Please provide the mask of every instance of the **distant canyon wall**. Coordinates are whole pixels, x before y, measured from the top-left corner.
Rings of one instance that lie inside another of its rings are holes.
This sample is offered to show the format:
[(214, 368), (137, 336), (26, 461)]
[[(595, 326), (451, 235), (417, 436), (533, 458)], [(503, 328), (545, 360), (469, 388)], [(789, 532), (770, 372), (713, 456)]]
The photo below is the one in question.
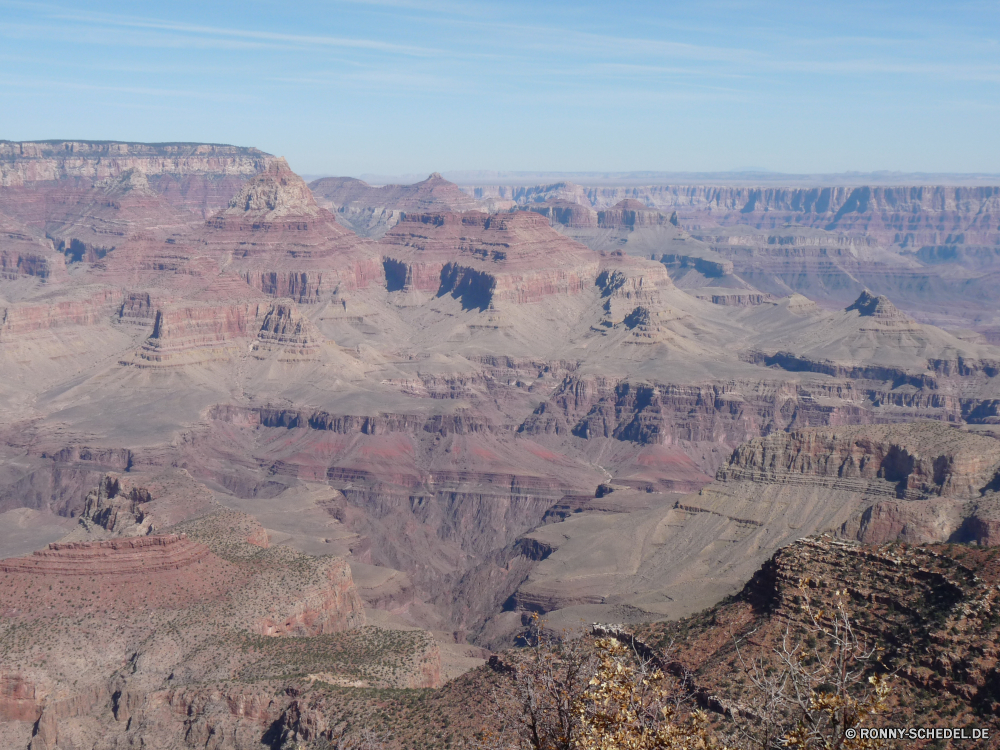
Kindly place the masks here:
[(249, 177), (263, 170), (273, 157), (257, 149), (225, 145), (178, 143), (152, 144), (74, 141), (45, 141), (41, 142), (0, 142), (0, 187), (15, 187), (34, 182), (78, 178), (103, 179), (117, 175), (129, 169), (138, 169), (147, 175), (179, 175), (208, 174)]
[(600, 210), (608, 209), (623, 200), (635, 200), (662, 211), (677, 211), (682, 225), (692, 229), (715, 225), (747, 224), (761, 228), (777, 228), (788, 222), (812, 227), (849, 232), (868, 232), (882, 242), (901, 244), (918, 242), (928, 244), (995, 244), (1000, 238), (1000, 186), (872, 186), (807, 188), (692, 186), (667, 185), (588, 187), (563, 182), (551, 185), (527, 186), (478, 186), (462, 188), (478, 200), (506, 200), (524, 206), (547, 201), (568, 201)]

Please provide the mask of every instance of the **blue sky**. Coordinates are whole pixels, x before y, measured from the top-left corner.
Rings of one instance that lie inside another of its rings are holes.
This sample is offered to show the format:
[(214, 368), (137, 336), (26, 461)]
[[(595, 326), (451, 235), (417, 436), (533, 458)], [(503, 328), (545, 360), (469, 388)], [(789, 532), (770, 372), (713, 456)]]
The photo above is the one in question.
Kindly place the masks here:
[(751, 167), (798, 173), (884, 170), (1000, 173), (1000, 2), (743, 2), (736, 0), (669, 2), (358, 0), (351, 2), (143, 2), (45, 3), (0, 1), (0, 139), (68, 138), (218, 142), (253, 145), (288, 158), (294, 170), (314, 174), (396, 174), (475, 169), (569, 171), (712, 171)]

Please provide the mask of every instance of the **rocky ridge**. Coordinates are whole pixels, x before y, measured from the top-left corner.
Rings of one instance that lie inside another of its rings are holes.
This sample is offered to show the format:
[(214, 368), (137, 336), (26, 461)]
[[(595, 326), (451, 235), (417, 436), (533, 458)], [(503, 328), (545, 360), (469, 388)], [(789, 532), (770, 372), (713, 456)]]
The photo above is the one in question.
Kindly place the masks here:
[(311, 182), (309, 187), (319, 203), (337, 215), (338, 219), (362, 236), (379, 239), (407, 213), (458, 212), (483, 209), (483, 205), (462, 192), (457, 186), (443, 179), (439, 173), (433, 173), (424, 181), (411, 185), (388, 185), (375, 187), (354, 178), (324, 178)]
[[(57, 543), (26, 557), (0, 561), (4, 583), (0, 597), (0, 673), (3, 686), (0, 708), (4, 736), (37, 750), (115, 742), (147, 742), (154, 737), (163, 747), (185, 746), (194, 738), (226, 732), (247, 742), (264, 741), (287, 705), (273, 696), (275, 679), (331, 685), (425, 687), (441, 683), (441, 657), (436, 643), (426, 633), (369, 628), (347, 564), (341, 558), (313, 558), (284, 547), (270, 547), (260, 525), (249, 516), (217, 506), (172, 528), (173, 533)], [(130, 498), (142, 509), (163, 500), (127, 477), (106, 476), (89, 500), (101, 506), (87, 516), (85, 528), (95, 528), (110, 500)], [(129, 533), (119, 516), (98, 530)], [(77, 645), (82, 640), (98, 644), (82, 653)], [(333, 730), (317, 716), (319, 733)], [(164, 489), (164, 480), (154, 480), (152, 487)]]
[[(870, 186), (804, 188), (652, 185), (584, 187), (567, 183), (533, 186), (464, 187), (466, 192), (480, 200), (505, 200), (552, 217), (553, 226), (596, 249), (609, 249), (611, 242), (633, 254), (660, 257), (668, 245), (671, 257), (690, 259), (682, 268), (691, 268), (696, 260), (734, 264), (716, 286), (741, 286), (778, 297), (795, 291), (832, 305), (845, 305), (865, 287), (895, 299), (923, 321), (977, 330), (994, 339), (999, 322), (989, 313), (991, 280), (997, 269), (997, 237), (998, 188), (985, 186)], [(682, 234), (670, 236), (660, 228), (635, 226), (612, 235), (595, 229), (597, 212), (608, 211), (623, 200), (675, 217)], [(711, 277), (686, 271), (675, 275), (685, 288), (703, 288)]]

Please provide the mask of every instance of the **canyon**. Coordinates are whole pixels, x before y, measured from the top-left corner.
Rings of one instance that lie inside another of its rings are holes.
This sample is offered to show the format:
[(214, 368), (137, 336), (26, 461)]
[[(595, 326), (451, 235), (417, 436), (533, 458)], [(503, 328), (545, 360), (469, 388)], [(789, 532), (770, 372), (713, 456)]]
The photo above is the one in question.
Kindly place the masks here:
[(534, 613), (569, 631), (594, 621), (643, 624), (691, 615), (739, 592), (779, 549), (823, 532), (861, 544), (998, 543), (1000, 477), (1000, 318), (985, 296), (1000, 235), (996, 189), (982, 187), (786, 189), (544, 186), (458, 187), (436, 174), (411, 186), (372, 186), (350, 178), (323, 178), (307, 185), (282, 158), (235, 146), (82, 142), (0, 143), (0, 575), (6, 576), (0, 607), (2, 737), (35, 749), (137, 746), (160, 732), (166, 748), (330, 739), (345, 729), (301, 692), (435, 689), (521, 639)]

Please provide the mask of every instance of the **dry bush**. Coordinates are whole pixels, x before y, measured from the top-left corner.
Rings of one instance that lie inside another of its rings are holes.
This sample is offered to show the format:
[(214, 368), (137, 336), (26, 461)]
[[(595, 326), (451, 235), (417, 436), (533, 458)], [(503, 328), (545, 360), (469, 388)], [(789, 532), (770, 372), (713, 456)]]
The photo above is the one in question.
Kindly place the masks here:
[(598, 651), (599, 665), (578, 705), (581, 726), (577, 747), (581, 750), (691, 750), (723, 747), (714, 737), (705, 714), (697, 710), (682, 717), (677, 710), (678, 685), (659, 669), (642, 660), (637, 660), (634, 653), (613, 639), (600, 639), (595, 645)]
[(529, 647), (515, 654), (500, 670), (494, 695), (494, 725), (477, 742), (478, 750), (706, 750), (729, 745), (740, 750), (775, 750), (782, 748), (837, 750), (866, 750), (888, 746), (886, 741), (845, 737), (846, 728), (875, 726), (887, 715), (890, 683), (881, 661), (882, 649), (852, 623), (843, 592), (835, 592), (833, 605), (828, 611), (813, 606), (805, 586), (800, 589), (805, 624), (787, 624), (778, 643), (768, 652), (750, 656), (746, 643), (755, 633), (736, 640), (737, 659), (751, 683), (740, 704), (731, 707), (727, 734), (724, 744), (717, 736), (708, 715), (693, 708), (684, 682), (661, 670), (662, 659), (646, 658), (614, 638), (563, 642), (545, 637), (540, 620), (535, 619)]
[(492, 708), (494, 725), (482, 735), (477, 746), (484, 750), (570, 750), (574, 748), (581, 724), (578, 705), (598, 664), (593, 650), (581, 640), (565, 641), (548, 636), (540, 619), (535, 614), (530, 627), (527, 647), (511, 655), (493, 692)]
[(771, 750), (775, 748), (822, 748), (826, 750), (864, 750), (889, 746), (887, 741), (845, 737), (845, 729), (873, 725), (888, 711), (890, 683), (881, 660), (882, 650), (875, 640), (857, 629), (852, 622), (846, 603), (846, 592), (835, 591), (833, 606), (827, 610), (812, 606), (806, 580), (799, 588), (805, 624), (793, 631), (793, 624), (788, 621), (779, 642), (767, 653), (750, 658), (746, 653), (746, 643), (754, 633), (735, 640), (738, 660), (751, 685), (733, 716), (736, 729), (730, 740), (736, 747), (747, 750)]
[(610, 638), (591, 643), (583, 640), (564, 642), (546, 637), (540, 619), (534, 618), (528, 646), (506, 663), (494, 693), (494, 727), (483, 734), (477, 743), (479, 750), (676, 750), (715, 747), (705, 716), (698, 711), (681, 719), (678, 707), (686, 701), (681, 684), (627, 647)]

